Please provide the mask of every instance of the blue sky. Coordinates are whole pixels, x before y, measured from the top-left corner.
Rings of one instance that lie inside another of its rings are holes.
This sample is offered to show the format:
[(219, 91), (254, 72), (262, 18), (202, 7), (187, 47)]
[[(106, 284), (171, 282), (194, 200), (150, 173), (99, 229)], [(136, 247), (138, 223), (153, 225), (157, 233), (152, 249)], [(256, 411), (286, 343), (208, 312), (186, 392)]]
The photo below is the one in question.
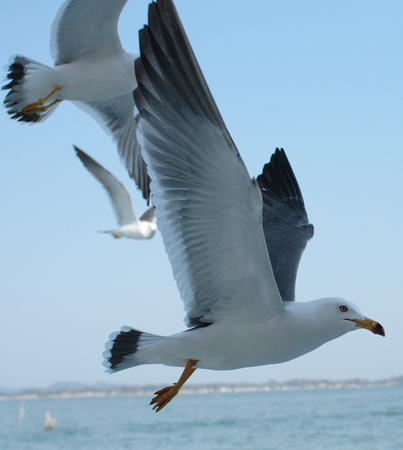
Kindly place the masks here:
[[(403, 290), (402, 189), (403, 153), (402, 122), (403, 112), (402, 3), (398, 1), (277, 1), (176, 0), (177, 8), (200, 64), (228, 128), (252, 176), (257, 176), (276, 147), (284, 147), (299, 181), (315, 234), (302, 257), (297, 284), (297, 300), (304, 301), (330, 296), (341, 296), (359, 305), (364, 314), (379, 321), (387, 331), (384, 339), (362, 330), (346, 335), (290, 363), (226, 372), (196, 371), (192, 383), (279, 380), (298, 378), (381, 378), (403, 374), (402, 294)], [(184, 329), (184, 313), (160, 235), (148, 242), (113, 239), (96, 231), (111, 228), (116, 224), (105, 194), (74, 154), (72, 143), (82, 148), (129, 186), (139, 214), (146, 206), (119, 161), (114, 143), (94, 120), (69, 102), (63, 102), (45, 123), (27, 126), (10, 120), (3, 107), (0, 116), (1, 143), (0, 194), (2, 217), (0, 224), (0, 339), (0, 353), (3, 363), (0, 387), (41, 387), (60, 381), (135, 383), (173, 383), (181, 370), (160, 366), (142, 366), (110, 376), (103, 373), (101, 352), (109, 334), (127, 324), (156, 334), (171, 334)], [(61, 1), (21, 0), (3, 5), (0, 17), (0, 57), (5, 67), (11, 54), (19, 53), (52, 65), (49, 49), (50, 28)], [(130, 0), (121, 14), (119, 32), (125, 49), (136, 54), (138, 47), (137, 31), (146, 22), (148, 1)]]

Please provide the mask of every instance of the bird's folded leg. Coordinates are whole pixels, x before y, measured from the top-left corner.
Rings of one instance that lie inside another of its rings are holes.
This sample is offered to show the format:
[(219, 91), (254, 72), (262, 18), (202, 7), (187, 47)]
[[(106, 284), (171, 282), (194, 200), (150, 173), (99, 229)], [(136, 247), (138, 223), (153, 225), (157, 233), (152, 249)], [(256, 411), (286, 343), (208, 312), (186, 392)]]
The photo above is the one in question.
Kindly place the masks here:
[(193, 367), (197, 362), (197, 360), (189, 359), (182, 374), (177, 383), (174, 383), (174, 385), (166, 387), (154, 393), (157, 395), (151, 400), (150, 405), (154, 405), (153, 410), (159, 411), (167, 405), (178, 393), (181, 388), (188, 379), (193, 373), (197, 369)]
[(61, 90), (61, 87), (57, 86), (47, 95), (47, 96), (41, 99), (40, 99), (36, 102), (31, 103), (25, 106), (21, 111), (25, 114), (31, 114), (43, 112), (47, 111), (50, 108), (57, 103), (62, 101), (57, 99), (48, 105), (44, 106), (44, 103), (53, 95), (60, 90)]

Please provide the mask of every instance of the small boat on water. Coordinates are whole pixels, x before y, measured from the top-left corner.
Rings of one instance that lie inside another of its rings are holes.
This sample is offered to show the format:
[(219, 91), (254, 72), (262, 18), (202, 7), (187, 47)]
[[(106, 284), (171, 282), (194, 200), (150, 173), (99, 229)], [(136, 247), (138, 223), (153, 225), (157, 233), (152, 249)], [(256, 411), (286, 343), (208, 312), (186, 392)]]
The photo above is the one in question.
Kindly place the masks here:
[(56, 423), (56, 419), (52, 418), (49, 412), (47, 411), (46, 410), (45, 417), (45, 429), (48, 430), (53, 430)]
[(25, 414), (24, 404), (22, 402), (21, 404), (19, 414), (18, 423), (18, 427), (21, 428), (22, 428), (22, 426)]

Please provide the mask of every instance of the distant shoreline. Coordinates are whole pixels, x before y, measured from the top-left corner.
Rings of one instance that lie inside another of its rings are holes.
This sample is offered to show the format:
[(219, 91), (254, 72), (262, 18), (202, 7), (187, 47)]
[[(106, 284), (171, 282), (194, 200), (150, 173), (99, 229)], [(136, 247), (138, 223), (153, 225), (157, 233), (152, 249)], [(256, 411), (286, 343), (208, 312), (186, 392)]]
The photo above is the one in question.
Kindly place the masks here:
[[(321, 389), (353, 389), (383, 387), (390, 387), (403, 386), (403, 376), (373, 381), (361, 379), (354, 379), (334, 381), (330, 380), (316, 380), (298, 379), (281, 382), (275, 381), (270, 381), (266, 383), (232, 383), (224, 384), (220, 383), (212, 384), (190, 384), (182, 389), (182, 394), (215, 394), (232, 393), (274, 391), (306, 390)], [(46, 389), (26, 389), (15, 391), (10, 391), (0, 388), (0, 401), (48, 399), (87, 398), (115, 397), (120, 396), (138, 396), (151, 395), (162, 386), (158, 385), (146, 385), (142, 386), (128, 385), (88, 385), (77, 383), (59, 383)]]

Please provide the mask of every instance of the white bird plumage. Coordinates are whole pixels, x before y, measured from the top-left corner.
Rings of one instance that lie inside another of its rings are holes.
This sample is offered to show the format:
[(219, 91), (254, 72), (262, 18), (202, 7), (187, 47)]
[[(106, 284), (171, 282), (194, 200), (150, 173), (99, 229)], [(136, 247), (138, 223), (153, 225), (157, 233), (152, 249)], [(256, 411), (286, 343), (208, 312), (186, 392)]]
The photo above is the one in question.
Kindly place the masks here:
[(134, 70), (134, 62), (136, 55), (127, 53), (122, 47), (117, 28), (119, 16), (128, 0), (101, 1), (97, 0), (67, 0), (61, 6), (52, 26), (51, 51), (56, 67), (49, 67), (28, 57), (16, 55), (9, 61), (9, 72), (7, 78), (11, 81), (2, 88), (9, 91), (4, 101), (9, 114), (18, 121), (33, 123), (45, 120), (63, 100), (70, 100), (90, 114), (111, 134), (116, 142), (120, 156), (130, 175), (134, 180), (146, 199), (149, 199), (149, 181), (146, 169), (136, 137), (137, 124), (135, 118), (136, 112), (133, 96), (133, 91), (137, 85)]
[(119, 225), (119, 229), (103, 231), (103, 233), (108, 233), (116, 238), (120, 238), (124, 237), (134, 239), (150, 239), (155, 235), (157, 228), (155, 221), (154, 207), (149, 207), (139, 219), (136, 215), (129, 192), (121, 182), (101, 165), (78, 147), (74, 146), (77, 155), (87, 169), (102, 185), (106, 191), (109, 197)]
[(177, 384), (158, 391), (151, 403), (157, 411), (164, 407), (176, 394), (196, 368), (224, 370), (284, 362), (309, 352), (325, 343), (360, 327), (384, 336), (383, 326), (363, 316), (357, 305), (339, 298), (329, 298), (300, 303), (294, 301), (294, 283), (300, 256), (313, 230), (307, 219), (302, 197), (295, 177), (283, 151), (277, 150), (257, 180), (251, 178), (227, 130), (190, 46), (172, 0), (158, 0), (150, 4), (148, 23), (140, 32), (140, 57), (136, 62), (137, 88), (135, 92), (135, 100), (142, 118), (139, 125), (142, 135), (143, 154), (152, 181), (151, 186), (158, 224), (186, 312), (186, 322), (190, 329), (171, 336), (158, 336), (127, 327), (111, 335), (106, 347), (104, 364), (110, 373), (142, 364), (162, 364), (186, 367)]

